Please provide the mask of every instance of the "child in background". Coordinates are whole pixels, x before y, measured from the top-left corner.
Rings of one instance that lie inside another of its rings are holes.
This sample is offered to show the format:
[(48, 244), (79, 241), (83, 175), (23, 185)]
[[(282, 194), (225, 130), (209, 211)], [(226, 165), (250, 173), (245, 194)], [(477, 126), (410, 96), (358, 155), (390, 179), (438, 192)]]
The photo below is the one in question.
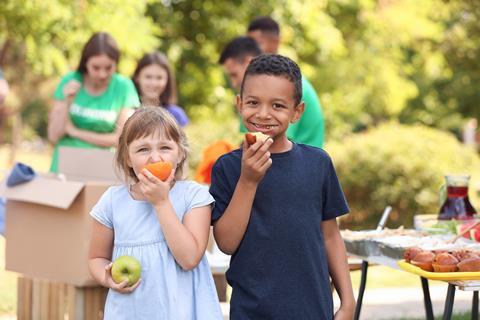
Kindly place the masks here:
[(331, 160), (327, 153), (319, 148), (293, 142), (287, 139), (286, 132), (290, 124), (298, 121), (305, 109), (301, 100), (302, 86), (300, 69), (291, 59), (278, 55), (260, 55), (251, 61), (244, 76), (237, 102), (244, 125), (251, 132), (261, 132), (270, 137), (264, 141), (259, 140), (250, 146), (245, 140), (242, 149), (235, 150), (221, 157), (214, 166), (210, 191), (215, 199), (212, 220), (216, 242), (222, 251), (232, 255), (227, 279), (232, 288), (230, 319), (320, 319), (329, 320), (334, 317), (332, 293), (329, 278), (331, 278), (341, 300), (341, 306), (335, 314), (335, 319), (352, 319), (355, 305), (344, 244), (338, 229), (336, 217), (348, 213), (348, 208)]
[(188, 124), (189, 120), (183, 109), (177, 105), (177, 95), (175, 79), (167, 58), (164, 54), (154, 51), (154, 52), (146, 54), (139, 60), (132, 78), (143, 106), (161, 106), (171, 113), (182, 127)]
[[(206, 319), (223, 319), (210, 268), (205, 256), (210, 226), (212, 198), (205, 187), (193, 182), (182, 180), (183, 168), (187, 158), (187, 143), (185, 135), (171, 115), (161, 108), (139, 108), (126, 122), (119, 139), (116, 157), (116, 166), (124, 175), (126, 185), (110, 187), (91, 211), (93, 225), (89, 257), (89, 267), (93, 276), (101, 285), (110, 288), (105, 305), (105, 319)], [(111, 275), (111, 261), (122, 255), (132, 256), (141, 262), (142, 270), (141, 280), (128, 288), (126, 281), (119, 284), (114, 282)], [(145, 169), (146, 164), (168, 160), (174, 168), (166, 182), (162, 181)]]

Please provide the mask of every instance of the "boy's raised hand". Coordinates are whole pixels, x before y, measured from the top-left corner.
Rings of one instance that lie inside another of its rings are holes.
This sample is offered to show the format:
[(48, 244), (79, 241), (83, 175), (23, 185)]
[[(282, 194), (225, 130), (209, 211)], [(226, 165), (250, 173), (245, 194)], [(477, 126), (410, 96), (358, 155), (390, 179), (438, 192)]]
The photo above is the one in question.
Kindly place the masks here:
[(268, 151), (273, 142), (273, 139), (269, 138), (264, 141), (258, 141), (251, 145), (249, 145), (245, 139), (243, 142), (243, 149), (241, 174), (241, 178), (245, 179), (248, 182), (254, 183), (258, 183), (263, 177), (268, 169), (272, 164), (272, 160), (270, 156), (270, 152)]
[(169, 193), (171, 186), (171, 184), (174, 179), (175, 174), (175, 170), (172, 170), (169, 176), (165, 182), (161, 180), (155, 176), (149, 171), (147, 169), (143, 169), (138, 177), (140, 182), (140, 190), (150, 203), (156, 205), (169, 199)]
[(111, 273), (112, 263), (110, 263), (105, 266), (105, 271), (104, 282), (107, 287), (112, 289), (120, 293), (130, 293), (134, 291), (140, 284), (141, 283), (141, 279), (138, 280), (134, 285), (129, 287), (127, 286), (128, 282), (128, 279), (127, 279), (120, 283), (116, 283), (113, 279), (111, 275)]

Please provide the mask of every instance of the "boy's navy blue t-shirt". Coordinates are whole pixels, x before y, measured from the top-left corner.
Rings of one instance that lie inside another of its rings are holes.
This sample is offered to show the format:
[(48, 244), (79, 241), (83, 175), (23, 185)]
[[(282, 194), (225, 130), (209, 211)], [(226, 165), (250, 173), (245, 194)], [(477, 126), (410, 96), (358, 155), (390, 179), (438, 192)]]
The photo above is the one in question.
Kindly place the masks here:
[[(318, 148), (295, 143), (289, 152), (271, 154), (272, 164), (258, 186), (253, 204), (249, 223), (243, 239), (238, 248), (231, 258), (230, 267), (226, 274), (228, 282), (233, 287), (230, 313), (231, 319), (333, 319), (333, 305), (326, 254), (321, 226), (323, 220), (333, 219), (349, 210), (331, 160), (327, 153)], [(221, 217), (230, 201), (240, 175), (242, 150), (236, 150), (221, 157), (213, 167), (210, 192), (216, 200), (211, 218), (213, 223)]]

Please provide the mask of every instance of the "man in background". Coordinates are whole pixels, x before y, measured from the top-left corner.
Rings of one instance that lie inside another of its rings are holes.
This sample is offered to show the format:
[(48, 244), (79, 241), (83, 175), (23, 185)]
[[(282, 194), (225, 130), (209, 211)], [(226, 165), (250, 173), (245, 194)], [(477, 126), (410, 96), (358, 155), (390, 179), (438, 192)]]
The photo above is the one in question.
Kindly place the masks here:
[(225, 71), (230, 81), (230, 83), (234, 90), (239, 91), (244, 74), (251, 60), (262, 53), (257, 43), (253, 38), (245, 36), (240, 36), (230, 41), (225, 47), (219, 59), (219, 64), (223, 65)]
[[(235, 90), (238, 95), (244, 74), (251, 60), (255, 57), (261, 54), (261, 51), (255, 40), (249, 37), (241, 36), (230, 41), (225, 47), (219, 59), (219, 63), (223, 66), (225, 72), (229, 79), (231, 87)], [(242, 122), (240, 121), (239, 131), (243, 133), (247, 131)]]
[(280, 42), (280, 27), (276, 21), (269, 17), (259, 17), (253, 20), (252, 20), (248, 27), (247, 35), (255, 40), (258, 44), (261, 49), (264, 53), (274, 54), (278, 53), (278, 50)]

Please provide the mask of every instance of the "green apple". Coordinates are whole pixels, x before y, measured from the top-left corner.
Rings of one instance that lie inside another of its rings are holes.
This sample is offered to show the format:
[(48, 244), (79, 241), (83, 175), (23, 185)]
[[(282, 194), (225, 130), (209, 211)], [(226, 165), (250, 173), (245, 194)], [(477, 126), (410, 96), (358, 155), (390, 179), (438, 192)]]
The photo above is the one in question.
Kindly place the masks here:
[(121, 256), (116, 259), (113, 263), (111, 270), (111, 274), (113, 279), (116, 283), (120, 283), (127, 279), (129, 280), (127, 286), (131, 286), (135, 284), (140, 278), (141, 274), (141, 265), (139, 261), (133, 257), (124, 255), (126, 256)]

